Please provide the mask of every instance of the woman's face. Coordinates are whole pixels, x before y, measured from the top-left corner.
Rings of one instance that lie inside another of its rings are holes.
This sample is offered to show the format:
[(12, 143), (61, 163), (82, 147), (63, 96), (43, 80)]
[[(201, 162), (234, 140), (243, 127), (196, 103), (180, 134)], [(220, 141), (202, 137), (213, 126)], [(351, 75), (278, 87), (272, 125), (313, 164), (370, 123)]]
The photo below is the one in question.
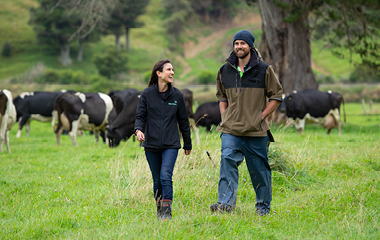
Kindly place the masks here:
[(158, 71), (156, 73), (158, 77), (158, 79), (167, 84), (169, 83), (173, 83), (174, 71), (174, 69), (171, 63), (167, 63), (165, 64), (164, 64), (162, 72)]

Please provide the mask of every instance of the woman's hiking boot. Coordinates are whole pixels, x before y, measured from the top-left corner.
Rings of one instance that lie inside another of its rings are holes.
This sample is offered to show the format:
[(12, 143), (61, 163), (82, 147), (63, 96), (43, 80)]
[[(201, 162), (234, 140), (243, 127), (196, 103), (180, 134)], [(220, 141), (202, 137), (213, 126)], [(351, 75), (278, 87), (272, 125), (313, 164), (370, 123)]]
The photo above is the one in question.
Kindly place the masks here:
[(172, 208), (172, 201), (170, 200), (161, 200), (160, 203), (161, 203), (160, 207), (161, 205), (161, 216), (162, 220), (166, 221), (167, 220), (171, 220), (172, 216), (171, 214)]

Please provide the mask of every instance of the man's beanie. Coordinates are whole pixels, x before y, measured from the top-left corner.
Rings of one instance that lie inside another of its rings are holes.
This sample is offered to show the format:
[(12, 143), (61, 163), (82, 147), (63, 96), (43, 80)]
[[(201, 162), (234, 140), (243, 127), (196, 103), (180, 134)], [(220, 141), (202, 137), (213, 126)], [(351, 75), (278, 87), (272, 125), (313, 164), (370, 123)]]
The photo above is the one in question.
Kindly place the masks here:
[(254, 48), (254, 44), (255, 38), (251, 32), (247, 30), (242, 30), (238, 32), (234, 35), (233, 41), (233, 45), (236, 40), (242, 40), (246, 42), (250, 47)]

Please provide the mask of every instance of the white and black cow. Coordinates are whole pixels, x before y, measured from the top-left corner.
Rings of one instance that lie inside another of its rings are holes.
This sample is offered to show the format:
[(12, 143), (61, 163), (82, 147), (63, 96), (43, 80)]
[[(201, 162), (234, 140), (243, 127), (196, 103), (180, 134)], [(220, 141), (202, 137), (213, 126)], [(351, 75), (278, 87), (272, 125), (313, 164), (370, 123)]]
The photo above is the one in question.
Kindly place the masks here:
[[(303, 90), (299, 91), (295, 91), (287, 96), (284, 101), (286, 112), (287, 117), (294, 119), (294, 124), (299, 133), (302, 134), (304, 127), (306, 121), (321, 124), (324, 128), (328, 129), (328, 135), (334, 127), (337, 127), (339, 135), (341, 134), (341, 127), (342, 123), (340, 117), (340, 106), (343, 101), (343, 108), (344, 106), (344, 100), (342, 95), (336, 92), (322, 92), (318, 90)], [(345, 118), (345, 111), (344, 113), (344, 120)]]
[[(107, 95), (103, 93), (83, 93), (77, 92), (75, 93), (69, 92), (61, 95), (55, 100), (55, 107), (57, 111), (58, 124), (55, 132), (56, 134), (57, 144), (60, 145), (60, 138), (63, 128), (68, 131), (74, 146), (77, 146), (76, 136), (77, 130), (90, 130), (94, 131), (96, 142), (98, 142), (100, 130), (106, 131), (106, 127), (108, 120), (108, 118), (113, 108), (113, 104), (111, 98)], [(53, 116), (54, 121), (55, 123), (55, 116)]]
[(111, 91), (109, 94), (112, 99), (117, 115), (109, 124), (107, 128), (107, 137), (109, 140), (109, 147), (117, 147), (120, 143), (121, 140), (126, 140), (130, 138), (134, 133), (135, 116), (139, 99), (141, 92), (135, 89), (127, 89), (122, 91)]
[(16, 108), (17, 114), (17, 120), (19, 123), (18, 131), (15, 137), (20, 138), (22, 129), (25, 125), (27, 136), (29, 136), (30, 128), (30, 124), (31, 120), (36, 120), (42, 122), (51, 122), (54, 109), (54, 100), (65, 91), (61, 92), (24, 92), (18, 95), (13, 101)]
[(221, 121), (221, 116), (218, 102), (208, 102), (201, 104), (197, 109), (194, 115), (194, 119), (195, 119), (197, 125), (200, 125), (206, 127), (209, 132), (211, 131), (211, 125), (218, 125)]
[(3, 143), (5, 140), (5, 144), (9, 153), (11, 152), (9, 146), (9, 132), (16, 121), (16, 110), (12, 100), (12, 95), (10, 91), (5, 89), (1, 90), (0, 91), (0, 152), (2, 152), (3, 148)]

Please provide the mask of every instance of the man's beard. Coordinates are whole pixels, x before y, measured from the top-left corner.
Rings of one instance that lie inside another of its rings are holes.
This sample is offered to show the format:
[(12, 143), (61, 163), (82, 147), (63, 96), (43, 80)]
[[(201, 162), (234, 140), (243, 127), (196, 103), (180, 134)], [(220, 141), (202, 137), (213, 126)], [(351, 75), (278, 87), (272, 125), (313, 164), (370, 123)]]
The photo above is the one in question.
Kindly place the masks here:
[(235, 53), (238, 57), (240, 59), (244, 59), (248, 56), (249, 52), (250, 51), (247, 52), (243, 52), (245, 53), (241, 56), (238, 56), (237, 51), (235, 51)]

